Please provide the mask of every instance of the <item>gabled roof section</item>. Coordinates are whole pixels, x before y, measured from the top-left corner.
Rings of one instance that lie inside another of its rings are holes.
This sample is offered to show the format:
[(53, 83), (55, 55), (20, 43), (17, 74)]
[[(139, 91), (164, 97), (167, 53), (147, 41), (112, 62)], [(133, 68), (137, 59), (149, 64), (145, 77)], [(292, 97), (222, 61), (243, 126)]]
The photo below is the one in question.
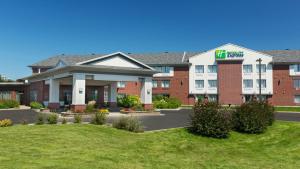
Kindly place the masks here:
[(77, 63), (76, 65), (86, 65), (90, 63), (96, 62), (106, 59), (117, 56), (125, 57), (124, 58), (131, 62), (133, 62), (138, 65), (144, 68), (154, 70), (153, 68), (133, 58), (128, 55), (125, 54), (121, 52), (118, 52), (114, 53), (98, 57), (92, 59)]
[[(272, 56), (266, 53), (264, 53), (257, 51), (247, 48), (237, 45), (231, 43), (227, 43), (227, 44), (222, 45), (216, 48), (211, 49), (207, 51), (201, 53), (199, 54), (203, 54), (209, 52), (214, 51), (221, 48), (228, 46), (232, 46), (246, 50), (257, 53), (271, 57), (272, 57)], [(193, 57), (197, 55), (192, 55), (194, 56), (190, 56)]]

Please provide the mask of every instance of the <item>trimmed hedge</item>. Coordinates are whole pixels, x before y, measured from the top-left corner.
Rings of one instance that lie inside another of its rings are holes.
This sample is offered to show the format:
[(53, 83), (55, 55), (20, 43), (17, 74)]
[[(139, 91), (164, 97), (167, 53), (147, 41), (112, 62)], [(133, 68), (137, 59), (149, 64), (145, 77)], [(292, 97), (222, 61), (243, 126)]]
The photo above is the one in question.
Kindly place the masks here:
[(191, 117), (191, 127), (189, 128), (191, 132), (201, 135), (210, 137), (219, 138), (225, 138), (229, 136), (229, 133), (231, 129), (231, 114), (229, 109), (223, 108), (217, 103), (215, 102), (197, 102), (194, 107), (194, 112), (192, 116)]
[(117, 100), (117, 102), (118, 106), (126, 108), (131, 108), (136, 107), (141, 105), (141, 102), (139, 97), (134, 95), (126, 95), (122, 97), (118, 97)]
[(160, 109), (173, 109), (177, 108), (181, 106), (181, 102), (180, 100), (176, 98), (160, 97), (156, 96), (153, 102), (154, 107)]
[(262, 133), (266, 130), (268, 126), (273, 124), (274, 120), (274, 107), (267, 103), (268, 102), (251, 101), (243, 104), (241, 106), (237, 107), (235, 112), (233, 114), (233, 121), (234, 129), (237, 131), (245, 133)]

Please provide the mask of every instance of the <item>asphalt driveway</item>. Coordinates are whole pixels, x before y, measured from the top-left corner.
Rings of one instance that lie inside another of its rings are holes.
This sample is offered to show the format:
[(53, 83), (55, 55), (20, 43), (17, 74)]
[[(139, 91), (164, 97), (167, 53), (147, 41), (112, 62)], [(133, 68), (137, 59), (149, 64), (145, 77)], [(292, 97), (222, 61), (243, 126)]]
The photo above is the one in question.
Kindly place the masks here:
[[(153, 116), (155, 115), (149, 116), (139, 116), (138, 118), (142, 123), (144, 126), (146, 131), (155, 130), (167, 129), (170, 128), (185, 127), (189, 125), (190, 114), (192, 113), (192, 110), (188, 109), (183, 109), (178, 111), (176, 110), (161, 111), (161, 115)], [(0, 120), (7, 118), (12, 120), (15, 124), (20, 124), (24, 122), (29, 123), (35, 123), (38, 115), (39, 114), (32, 110), (1, 110), (0, 113)], [(281, 112), (279, 113), (275, 113), (275, 117), (277, 120), (292, 121), (299, 121), (300, 123), (300, 113), (293, 113)], [(108, 121), (110, 123), (118, 117), (112, 117), (114, 118), (109, 118)]]

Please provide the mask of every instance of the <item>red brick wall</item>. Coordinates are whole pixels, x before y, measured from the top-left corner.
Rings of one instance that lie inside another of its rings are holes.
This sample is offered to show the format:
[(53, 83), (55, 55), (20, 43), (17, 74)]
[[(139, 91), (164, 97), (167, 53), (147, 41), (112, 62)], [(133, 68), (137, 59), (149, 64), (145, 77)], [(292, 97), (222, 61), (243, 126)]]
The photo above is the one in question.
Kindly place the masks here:
[(125, 88), (118, 88), (117, 91), (118, 93), (123, 94), (137, 95), (140, 96), (141, 87), (141, 83), (139, 82), (126, 82)]
[[(183, 104), (194, 104), (194, 98), (193, 96), (189, 96), (188, 92), (189, 86), (189, 67), (188, 66), (184, 67), (174, 67), (174, 76), (172, 77), (156, 77), (152, 79), (158, 81), (158, 86), (157, 88), (153, 88), (153, 94), (167, 94), (171, 97), (173, 97), (177, 98), (181, 100)], [(136, 82), (127, 82), (125, 88), (120, 88), (118, 89), (118, 93), (140, 95), (140, 90), (141, 86), (140, 83)], [(170, 88), (162, 88), (161, 85), (161, 81), (163, 80), (170, 80)]]
[[(43, 87), (45, 87), (45, 82), (43, 81), (36, 81), (38, 82), (34, 82), (30, 84), (30, 91), (37, 91), (37, 101), (41, 103), (43, 103), (44, 99), (44, 92), (47, 92), (48, 91), (49, 94), (49, 90), (46, 90), (47, 89)], [(28, 93), (29, 95), (30, 97), (30, 93)]]
[(219, 102), (222, 104), (240, 104), (243, 102), (242, 97), (242, 63), (239, 61), (226, 61), (222, 62), (218, 62), (218, 84)]
[(300, 104), (294, 103), (294, 96), (296, 95), (300, 95), (300, 90), (298, 89), (297, 91), (294, 87), (293, 80), (293, 78), (295, 78), (299, 79), (300, 77), (291, 77), (289, 74), (289, 65), (274, 65), (273, 68), (273, 96), (271, 100), (271, 103), (275, 105), (293, 106), (300, 105)]

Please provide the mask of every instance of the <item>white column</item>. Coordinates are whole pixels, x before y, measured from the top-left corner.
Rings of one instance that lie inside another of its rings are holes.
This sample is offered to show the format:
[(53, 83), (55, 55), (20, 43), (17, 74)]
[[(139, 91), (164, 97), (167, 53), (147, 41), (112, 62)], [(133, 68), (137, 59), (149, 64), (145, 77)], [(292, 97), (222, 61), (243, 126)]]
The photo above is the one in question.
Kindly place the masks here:
[(114, 82), (110, 84), (108, 88), (108, 102), (112, 103), (116, 103), (117, 101), (117, 82)]
[(75, 105), (85, 105), (85, 91), (86, 85), (85, 74), (83, 73), (74, 73), (73, 76), (73, 87), (72, 104)]
[(144, 104), (152, 104), (152, 77), (148, 77), (144, 78), (141, 85), (142, 85), (141, 88), (141, 93), (140, 98), (141, 96), (141, 102)]
[(52, 77), (49, 81), (49, 103), (59, 103), (59, 80), (56, 79), (52, 79)]

